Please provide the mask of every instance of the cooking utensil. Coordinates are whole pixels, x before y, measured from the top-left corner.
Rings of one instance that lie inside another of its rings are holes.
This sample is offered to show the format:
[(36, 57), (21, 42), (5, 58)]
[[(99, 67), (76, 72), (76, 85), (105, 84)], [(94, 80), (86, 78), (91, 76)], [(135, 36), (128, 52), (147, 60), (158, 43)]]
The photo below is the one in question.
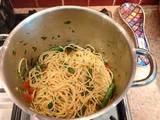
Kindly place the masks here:
[[(64, 6), (60, 7), (51, 8), (47, 9), (34, 14), (27, 18), (14, 28), (14, 29), (6, 40), (3, 46), (0, 51), (1, 52), (0, 69), (0, 78), (4, 83), (4, 87), (6, 91), (14, 102), (21, 108), (25, 111), (41, 119), (57, 119), (52, 117), (48, 117), (32, 111), (28, 105), (23, 101), (21, 97), (17, 95), (16, 88), (20, 86), (21, 84), (20, 80), (17, 77), (17, 67), (19, 60), (23, 57), (27, 58), (29, 63), (32, 60), (37, 58), (39, 54), (44, 51), (48, 50), (51, 45), (66, 45), (70, 43), (78, 44), (83, 47), (87, 44), (91, 44), (98, 51), (103, 54), (104, 57), (108, 59), (108, 62), (112, 69), (114, 73), (114, 77), (116, 86), (116, 91), (113, 98), (113, 101), (104, 108), (93, 114), (85, 117), (77, 118), (82, 120), (91, 119), (99, 116), (105, 113), (111, 109), (120, 102), (127, 91), (131, 85), (135, 75), (136, 57), (135, 51), (142, 53), (144, 51), (137, 49), (137, 50), (133, 47), (130, 35), (117, 23), (112, 19), (102, 13), (92, 10), (88, 8), (73, 6)], [(148, 54), (147, 52), (143, 54)]]
[[(156, 61), (154, 60), (149, 60), (151, 57), (152, 59), (149, 46), (147, 38), (145, 32), (145, 27), (144, 29), (145, 23), (145, 16), (143, 8), (140, 5), (132, 3), (125, 3), (121, 5), (119, 9), (119, 13), (122, 19), (130, 28), (134, 34), (136, 41), (136, 47), (145, 52), (148, 52), (148, 54), (144, 54), (137, 52), (137, 68), (136, 75), (139, 74), (140, 74), (147, 77), (144, 78), (144, 79), (137, 80), (137, 79), (134, 81), (132, 86), (140, 86), (145, 85), (151, 82), (156, 79), (155, 78), (157, 73), (157, 69)], [(142, 73), (144, 68), (145, 69), (147, 69), (143, 72), (147, 71), (147, 70), (149, 71), (148, 73), (146, 72), (146, 76), (144, 73)], [(141, 70), (138, 72), (138, 69), (142, 69), (141, 68), (143, 69)], [(155, 70), (154, 72), (152, 71)], [(156, 69), (154, 69), (155, 67)]]

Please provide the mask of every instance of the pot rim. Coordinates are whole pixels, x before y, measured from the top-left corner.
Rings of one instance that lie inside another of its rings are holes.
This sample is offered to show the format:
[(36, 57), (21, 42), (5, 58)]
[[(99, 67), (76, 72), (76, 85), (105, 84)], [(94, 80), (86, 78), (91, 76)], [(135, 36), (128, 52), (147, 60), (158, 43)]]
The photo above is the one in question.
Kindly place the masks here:
[(3, 46), (2, 51), (3, 52), (2, 56), (2, 60), (0, 66), (1, 71), (2, 69), (0, 80), (1, 78), (4, 84), (5, 85), (3, 85), (7, 93), (13, 102), (19, 106), (20, 106), (21, 109), (25, 111), (31, 115), (41, 119), (48, 119), (67, 120), (65, 119), (51, 117), (45, 116), (47, 115), (42, 115), (38, 113), (32, 111), (27, 107), (25, 106), (18, 100), (16, 98), (10, 91), (7, 85), (6, 85), (7, 83), (4, 76), (3, 69), (2, 71), (3, 65), (3, 60), (5, 55), (5, 51), (8, 47), (8, 45), (10, 41), (10, 39), (17, 31), (19, 29), (25, 24), (31, 20), (32, 20), (37, 17), (49, 12), (52, 12), (60, 10), (71, 9), (81, 10), (92, 13), (92, 14), (96, 14), (97, 16), (102, 17), (106, 20), (107, 20), (111, 23), (115, 25), (121, 32), (125, 37), (127, 42), (130, 49), (130, 53), (132, 58), (132, 75), (130, 76), (130, 80), (127, 86), (120, 96), (116, 99), (115, 98), (114, 102), (108, 105), (104, 108), (90, 115), (78, 118), (73, 119), (76, 120), (81, 120), (92, 119), (97, 117), (107, 112), (118, 104), (123, 98), (127, 92), (130, 87), (131, 87), (132, 81), (134, 79), (136, 67), (136, 54), (135, 49), (131, 44), (130, 37), (129, 35), (123, 27), (112, 19), (106, 15), (90, 8), (77, 6), (58, 6), (56, 7), (48, 8), (40, 11), (28, 17), (18, 24), (11, 32), (9, 36), (6, 40)]

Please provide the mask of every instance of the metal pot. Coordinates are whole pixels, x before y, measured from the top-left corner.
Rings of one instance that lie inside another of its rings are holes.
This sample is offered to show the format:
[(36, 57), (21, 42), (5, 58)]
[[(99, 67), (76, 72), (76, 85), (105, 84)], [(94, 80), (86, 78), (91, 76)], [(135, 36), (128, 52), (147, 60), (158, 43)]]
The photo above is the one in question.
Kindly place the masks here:
[[(10, 34), (6, 40), (1, 50), (0, 75), (0, 79), (3, 80), (5, 89), (8, 94), (13, 101), (21, 108), (32, 115), (34, 115), (41, 119), (56, 119), (42, 115), (41, 115), (32, 111), (29, 107), (17, 94), (16, 87), (19, 87), (21, 83), (17, 78), (17, 66), (20, 58), (25, 57), (30, 61), (31, 59), (35, 58), (42, 52), (47, 50), (52, 45), (66, 45), (70, 43), (74, 43), (78, 44), (83, 47), (87, 44), (90, 44), (96, 48), (96, 50), (103, 54), (103, 56), (107, 58), (110, 65), (114, 73), (114, 77), (116, 86), (117, 87), (116, 92), (114, 95), (114, 99), (111, 104), (108, 105), (103, 109), (91, 115), (76, 119), (91, 119), (99, 116), (107, 112), (113, 107), (118, 104), (125, 94), (133, 82), (134, 77), (136, 68), (136, 49), (132, 44), (131, 38), (127, 32), (118, 24), (113, 20), (102, 13), (86, 8), (81, 7), (69, 6), (63, 6), (61, 7), (50, 8), (37, 13), (27, 18), (18, 25)], [(141, 49), (138, 50), (138, 52), (148, 55), (151, 61), (150, 63), (153, 67), (153, 72), (151, 69), (152, 76), (156, 69), (154, 60), (149, 52)]]

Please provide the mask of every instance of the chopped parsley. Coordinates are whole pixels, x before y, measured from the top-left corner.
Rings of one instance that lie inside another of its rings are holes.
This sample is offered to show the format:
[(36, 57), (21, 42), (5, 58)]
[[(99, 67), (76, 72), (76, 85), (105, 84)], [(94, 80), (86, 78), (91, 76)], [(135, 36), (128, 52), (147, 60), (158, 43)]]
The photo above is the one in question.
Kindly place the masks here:
[(62, 52), (63, 52), (64, 48), (61, 46), (55, 46), (53, 48), (52, 46), (49, 50), (51, 51)]
[(65, 21), (64, 20), (64, 24), (71, 24), (71, 21), (69, 20)]
[(19, 43), (23, 43), (22, 39), (20, 42), (19, 40)]
[(12, 52), (13, 55), (16, 55), (16, 51), (14, 49)]
[(92, 69), (90, 68), (88, 68), (88, 71), (91, 76), (92, 76)]
[(28, 44), (26, 43), (22, 44), (25, 46)]
[(53, 37), (52, 35), (52, 39), (55, 39), (54, 35)]
[(53, 103), (51, 102), (49, 103), (48, 104), (48, 109), (51, 109), (53, 107)]
[(73, 33), (76, 31), (72, 30), (72, 34)]
[(32, 48), (34, 52), (38, 49), (37, 48), (33, 46)]
[(48, 38), (44, 36), (41, 37), (42, 40), (46, 40)]
[(60, 35), (57, 35), (58, 38), (60, 38)]
[(71, 67), (68, 67), (68, 72), (72, 74), (74, 74), (75, 73), (75, 69)]
[(27, 51), (25, 48), (24, 54), (26, 55)]

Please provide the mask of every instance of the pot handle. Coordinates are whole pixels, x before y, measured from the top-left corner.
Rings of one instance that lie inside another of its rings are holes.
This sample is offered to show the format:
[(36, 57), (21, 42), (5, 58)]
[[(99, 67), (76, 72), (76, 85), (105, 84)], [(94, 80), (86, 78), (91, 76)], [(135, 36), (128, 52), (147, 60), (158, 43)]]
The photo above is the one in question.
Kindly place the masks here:
[(4, 41), (9, 35), (10, 34), (0, 34), (0, 41)]
[[(0, 34), (0, 42), (4, 42), (5, 40), (9, 35), (10, 34)], [(0, 57), (2, 54), (2, 50), (3, 46), (4, 45), (0, 46)]]
[(138, 80), (134, 80), (132, 84), (132, 87), (137, 87), (146, 85), (150, 83), (156, 78), (157, 72), (157, 66), (156, 61), (153, 56), (149, 51), (150, 50), (139, 48), (136, 49), (137, 63), (137, 67), (136, 65), (137, 69), (139, 67), (144, 67), (144, 68), (148, 66), (150, 66), (150, 70), (148, 76), (146, 78)]

